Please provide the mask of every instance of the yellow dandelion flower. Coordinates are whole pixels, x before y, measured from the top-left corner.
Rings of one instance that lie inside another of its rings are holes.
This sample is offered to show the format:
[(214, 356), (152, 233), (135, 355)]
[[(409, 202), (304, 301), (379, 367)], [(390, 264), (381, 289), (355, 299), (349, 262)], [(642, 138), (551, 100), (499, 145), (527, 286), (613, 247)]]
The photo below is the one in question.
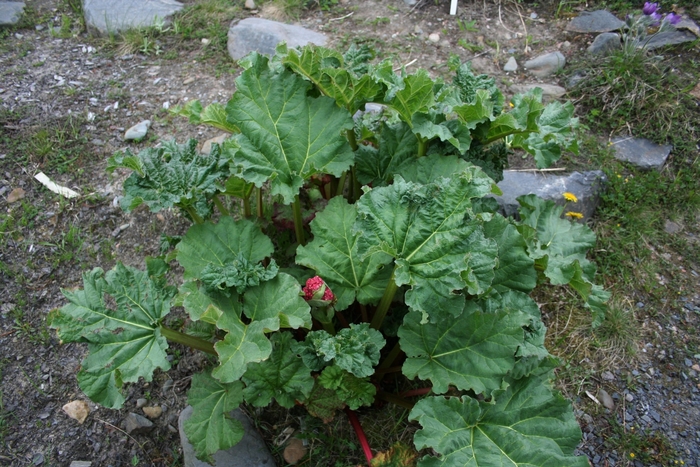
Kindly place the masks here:
[(630, 453), (629, 456), (631, 458), (635, 458), (635, 454), (634, 453)]
[(568, 192), (564, 192), (563, 195), (566, 200), (572, 202), (576, 203), (578, 200), (576, 196), (572, 193)]
[(515, 105), (511, 102), (509, 102), (509, 105), (512, 109), (514, 106)]
[(581, 219), (583, 218), (583, 214), (578, 212), (572, 212), (570, 211), (566, 213), (566, 217), (567, 216), (573, 219)]

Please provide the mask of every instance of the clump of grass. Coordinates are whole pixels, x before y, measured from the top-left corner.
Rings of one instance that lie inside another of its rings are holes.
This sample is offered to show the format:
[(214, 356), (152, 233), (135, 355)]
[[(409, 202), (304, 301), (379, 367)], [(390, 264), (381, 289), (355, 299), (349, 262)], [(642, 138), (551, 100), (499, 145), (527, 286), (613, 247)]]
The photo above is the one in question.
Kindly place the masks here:
[(605, 438), (605, 444), (610, 451), (614, 450), (623, 454), (625, 460), (629, 461), (631, 466), (635, 460), (646, 465), (678, 465), (677, 454), (667, 437), (663, 433), (657, 432), (649, 433), (634, 426), (626, 426), (622, 425), (614, 419), (611, 419), (609, 432)]

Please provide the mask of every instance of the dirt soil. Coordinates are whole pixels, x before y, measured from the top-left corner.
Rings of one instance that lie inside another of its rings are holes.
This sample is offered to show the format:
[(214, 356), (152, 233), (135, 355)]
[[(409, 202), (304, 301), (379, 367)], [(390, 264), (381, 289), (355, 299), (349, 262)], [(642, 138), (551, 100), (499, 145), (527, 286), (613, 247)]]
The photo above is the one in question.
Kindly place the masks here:
[[(0, 465), (68, 466), (73, 461), (91, 461), (93, 466), (183, 465), (176, 420), (185, 403), (190, 375), (205, 363), (200, 355), (175, 346), (172, 355), (174, 367), (168, 374), (157, 373), (152, 382), (128, 385), (126, 406), (117, 412), (89, 403), (90, 413), (83, 425), (68, 417), (61, 408), (68, 402), (87, 399), (77, 386), (76, 374), (87, 349), (81, 345), (62, 345), (45, 324), (48, 312), (67, 303), (59, 289), (81, 286), (81, 272), (94, 267), (111, 268), (117, 260), (142, 268), (142, 257), (158, 254), (160, 233), (181, 234), (187, 224), (173, 212), (154, 214), (142, 209), (126, 214), (117, 205), (125, 173), (105, 174), (106, 159), (120, 149), (140, 150), (164, 139), (197, 137), (200, 141), (219, 135), (215, 129), (193, 126), (165, 109), (192, 100), (226, 102), (232, 93), (236, 74), (221, 71), (227, 55), (212, 61), (202, 44), (163, 39), (161, 55), (122, 54), (103, 40), (83, 33), (59, 39), (49, 29), (60, 26), (63, 8), (59, 0), (28, 2), (40, 20), (34, 27), (14, 31), (0, 42), (0, 210), (5, 214), (0, 233)], [(449, 16), (449, 1), (426, 1), (410, 7), (401, 0), (343, 0), (328, 11), (308, 10), (299, 18), (299, 24), (328, 34), (332, 45), (342, 48), (357, 40), (373, 45), (387, 57), (411, 70), (422, 67), (437, 75), (446, 74), (450, 53), (472, 62), (475, 71), (494, 75), (507, 94), (512, 84), (538, 82), (521, 71), (524, 60), (557, 49), (569, 58), (581, 55), (593, 37), (565, 33), (566, 17), (554, 18), (556, 4), (533, 7), (525, 3), (461, 0), (457, 17)], [(635, 362), (621, 362), (594, 375), (593, 381), (612, 395), (617, 408), (612, 412), (594, 403), (584, 390), (597, 394), (595, 387), (570, 392), (586, 435), (580, 449), (596, 465), (639, 465), (612, 450), (605, 441), (611, 430), (611, 412), (624, 424), (639, 423), (640, 429), (664, 432), (685, 465), (700, 465), (699, 355), (687, 355), (686, 348), (696, 348), (700, 307), (700, 267), (681, 258), (669, 258), (668, 268), (684, 271), (693, 282), (666, 311), (668, 318), (641, 321), (644, 346)], [(140, 413), (143, 404), (164, 409), (149, 433), (127, 435), (122, 424), (128, 412)], [(33, 176), (42, 171), (57, 183), (82, 193), (80, 197), (69, 201), (45, 189)], [(146, 118), (153, 122), (145, 142), (125, 143), (124, 130)], [(519, 72), (507, 74), (500, 70), (512, 53), (521, 65)], [(361, 453), (341, 465), (361, 464)], [(263, 11), (241, 11), (241, 16), (262, 16)], [(663, 245), (656, 246), (659, 255), (667, 254)], [(457, 43), (471, 44), (469, 52)], [(545, 82), (558, 84), (556, 77)]]

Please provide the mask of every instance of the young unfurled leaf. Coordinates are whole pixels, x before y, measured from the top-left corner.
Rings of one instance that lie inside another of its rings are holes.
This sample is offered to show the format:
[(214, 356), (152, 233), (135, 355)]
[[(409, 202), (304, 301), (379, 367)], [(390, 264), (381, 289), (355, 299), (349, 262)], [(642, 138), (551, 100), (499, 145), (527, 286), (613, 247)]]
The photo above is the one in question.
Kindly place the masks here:
[[(100, 267), (83, 274), (84, 289), (74, 291), (62, 290), (64, 296), (71, 302), (53, 313), (50, 319), (50, 326), (57, 330), (60, 339), (66, 342), (89, 342), (89, 354), (83, 362), (78, 378), (82, 390), (94, 401), (111, 408), (120, 408), (125, 400), (119, 390), (124, 382), (136, 382), (140, 377), (149, 382), (156, 367), (167, 371), (170, 367), (165, 350), (168, 346), (166, 339), (160, 334), (159, 324), (169, 311), (173, 291), (162, 287), (152, 280), (146, 272), (119, 263), (106, 274)], [(116, 305), (109, 305), (108, 295)]]
[(338, 107), (333, 99), (324, 96), (312, 97), (307, 94), (311, 84), (299, 76), (287, 70), (277, 72), (269, 69), (266, 58), (260, 57), (236, 80), (237, 90), (227, 106), (228, 119), (240, 129), (241, 133), (234, 136), (240, 147), (233, 158), (242, 171), (239, 176), (259, 187), (269, 179), (272, 195), (282, 195), (285, 204), (291, 204), (305, 181), (315, 174), (330, 174), (339, 176), (353, 164), (354, 155), (342, 133), (354, 126), (349, 111)]
[(433, 104), (435, 98), (433, 90), (434, 83), (425, 69), (420, 69), (414, 74), (403, 77), (403, 88), (397, 91), (393, 99), (384, 102), (396, 111), (404, 122), (413, 128), (413, 115), (422, 112), (427, 112)]
[(228, 121), (224, 106), (219, 103), (213, 103), (204, 108), (198, 100), (193, 100), (182, 106), (176, 106), (170, 112), (188, 118), (190, 122), (195, 125), (199, 125), (204, 124), (212, 126), (231, 133), (237, 133), (239, 129)]
[(145, 203), (153, 213), (176, 206), (189, 212), (193, 211), (201, 218), (205, 219), (211, 214), (210, 197), (223, 190), (223, 184), (230, 172), (229, 166), (230, 155), (216, 145), (208, 155), (196, 153), (196, 140), (192, 139), (186, 144), (165, 143), (159, 148), (147, 148), (135, 156), (128, 150), (124, 153), (119, 153), (108, 160), (110, 169), (127, 168), (135, 171), (124, 183), (125, 194), (121, 201), (123, 210), (130, 211)]
[(221, 315), (216, 326), (228, 332), (224, 339), (215, 343), (215, 349), (219, 357), (219, 366), (213, 369), (212, 376), (224, 383), (233, 382), (241, 378), (246, 371), (248, 363), (260, 362), (268, 358), (272, 350), (271, 343), (265, 334), (266, 328), (264, 322), (254, 321), (247, 325), (237, 316)]
[(225, 313), (230, 313), (240, 317), (241, 313), (240, 305), (237, 295), (233, 294), (224, 294), (215, 290), (206, 290), (205, 286), (199, 287), (196, 281), (188, 281), (179, 287), (179, 293), (175, 300), (174, 306), (178, 305), (183, 306), (193, 321), (202, 320), (210, 324), (216, 324), (220, 316)]
[(502, 113), (495, 118), (488, 127), (488, 132), (484, 135), (481, 134), (477, 136), (481, 143), (486, 144), (505, 138), (507, 136), (517, 134), (527, 134), (539, 131), (538, 120), (544, 109), (542, 102), (542, 92), (540, 88), (536, 88), (527, 94), (514, 96), (512, 100), (513, 108), (509, 113)]
[(268, 237), (262, 233), (257, 225), (245, 219), (237, 221), (230, 217), (222, 217), (217, 224), (208, 222), (203, 224), (193, 225), (177, 246), (177, 260), (185, 270), (184, 275), (185, 279), (200, 278), (203, 271), (208, 266), (224, 267), (241, 258), (245, 259), (248, 263), (256, 264), (272, 254), (274, 250), (272, 243)]
[(489, 99), (489, 104), (484, 104), (496, 114), (500, 113), (504, 102), (504, 97), (496, 85), (495, 79), (484, 74), (478, 75), (474, 75), (471, 68), (471, 62), (467, 62), (457, 67), (455, 76), (452, 83), (459, 88), (461, 100), (466, 103), (470, 104), (477, 103), (484, 98), (479, 96), (480, 91), (484, 91), (488, 93)]
[(445, 393), (450, 385), (462, 390), (470, 390), (488, 397), (496, 390), (502, 387), (504, 378), (513, 368), (516, 362), (514, 349), (523, 343), (524, 335), (523, 327), (530, 322), (529, 316), (516, 310), (499, 310), (490, 314), (468, 306), (461, 316), (442, 316), (435, 322), (421, 324), (421, 314), (412, 310), (406, 317), (398, 333), (401, 347), (408, 357), (403, 366), (403, 373), (409, 378), (431, 379), (434, 393)]
[(324, 211), (318, 213), (311, 223), (311, 229), (315, 238), (305, 246), (298, 246), (296, 262), (313, 269), (327, 282), (337, 299), (334, 309), (343, 311), (357, 299), (362, 304), (376, 303), (381, 297), (391, 274), (391, 257), (379, 251), (362, 258), (358, 253), (357, 242), (358, 236), (352, 229), (356, 219), (356, 206), (348, 204), (344, 198), (336, 197), (331, 199)]
[(437, 308), (458, 315), (464, 306), (464, 297), (454, 292), (464, 289), (467, 285), (461, 275), (469, 272), (471, 247), (467, 239), (480, 228), (479, 223), (472, 221), (471, 202), (472, 198), (479, 198), (491, 192), (492, 182), (479, 168), (471, 167), (466, 171), (449, 179), (442, 178), (426, 185), (407, 182), (398, 176), (392, 186), (373, 189), (364, 194), (358, 202), (358, 219), (355, 227), (361, 234), (358, 245), (361, 254), (369, 254), (379, 250), (395, 257), (396, 265), (394, 277), (397, 286), (410, 285), (411, 289), (406, 295), (406, 302), (410, 307), (428, 315)]
[(235, 445), (243, 438), (244, 432), (242, 424), (228, 413), (237, 408), (243, 400), (243, 385), (239, 380), (229, 384), (223, 384), (206, 373), (193, 374), (191, 387), (188, 393), (188, 404), (192, 406), (192, 415), (184, 424), (184, 430), (188, 439), (192, 444), (199, 459), (211, 462), (211, 455), (220, 450), (225, 450)]
[(491, 402), (482, 402), (465, 395), (461, 399), (456, 397), (430, 397), (419, 401), (411, 412), (410, 419), (418, 421), (424, 427), (415, 434), (414, 441), (417, 449), (432, 448), (440, 457), (425, 456), (418, 463), (418, 467), (488, 467), (505, 465), (515, 467), (588, 467), (588, 459), (584, 456), (574, 456), (573, 452), (581, 437), (580, 429), (568, 402), (548, 387), (548, 375), (526, 378), (513, 382)]
[(283, 407), (292, 408), (297, 400), (303, 401), (309, 396), (314, 385), (314, 380), (311, 375), (309, 368), (305, 366), (301, 358), (292, 351), (293, 336), (288, 332), (282, 332), (274, 335), (271, 339), (273, 349), (269, 358), (259, 363), (251, 363), (243, 377), (246, 386), (244, 393), (246, 401), (254, 406), (261, 407), (267, 406), (273, 398)]
[(352, 410), (356, 410), (361, 406), (368, 406), (373, 403), (376, 392), (376, 388), (373, 384), (366, 380), (358, 377), (334, 365), (325, 368), (318, 378), (319, 384), (324, 387), (335, 391), (339, 399), (343, 401)]
[(266, 267), (259, 263), (255, 264), (250, 262), (239, 252), (236, 258), (232, 261), (221, 266), (210, 263), (202, 270), (200, 277), (201, 281), (207, 288), (219, 291), (226, 295), (230, 295), (229, 288), (235, 288), (238, 294), (243, 294), (246, 289), (258, 285), (275, 277), (279, 271), (275, 261), (271, 260), (270, 264)]
[(319, 371), (330, 362), (360, 378), (366, 377), (374, 374), (374, 367), (379, 361), (380, 351), (386, 343), (380, 332), (373, 329), (366, 323), (360, 324), (350, 324), (350, 328), (345, 328), (341, 330), (334, 336), (322, 330), (309, 332), (305, 341), (298, 343), (295, 347), (295, 351), (299, 353), (308, 367), (314, 371)]

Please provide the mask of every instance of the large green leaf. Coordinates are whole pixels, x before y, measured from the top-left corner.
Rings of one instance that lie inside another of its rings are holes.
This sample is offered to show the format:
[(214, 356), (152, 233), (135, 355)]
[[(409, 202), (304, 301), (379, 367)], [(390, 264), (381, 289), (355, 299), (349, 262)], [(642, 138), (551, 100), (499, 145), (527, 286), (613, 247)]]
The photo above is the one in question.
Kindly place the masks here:
[(251, 363), (243, 377), (246, 386), (244, 393), (246, 401), (254, 406), (261, 407), (268, 406), (273, 398), (283, 407), (292, 408), (297, 400), (302, 401), (308, 397), (314, 385), (314, 381), (309, 369), (297, 355), (292, 350), (293, 336), (288, 332), (281, 332), (272, 336), (271, 340), (273, 348), (271, 355), (268, 359), (259, 363)]
[(311, 328), (311, 319), (310, 308), (306, 301), (300, 296), (301, 287), (295, 278), (285, 273), (281, 273), (273, 279), (249, 290), (243, 295), (243, 312), (251, 321), (264, 323), (266, 329), (274, 331), (281, 327), (297, 329), (301, 327), (306, 328)]
[(425, 456), (419, 462), (418, 467), (491, 467), (495, 466), (522, 467), (589, 467), (588, 459), (583, 456), (574, 456), (573, 452), (581, 437), (581, 432), (569, 403), (558, 394), (553, 394), (548, 386), (547, 375), (515, 380), (506, 390), (497, 395), (495, 402), (482, 402), (465, 395), (461, 398), (429, 397), (418, 402), (410, 414), (410, 419), (419, 421), (423, 428), (415, 433), (414, 440), (417, 449), (432, 448), (440, 457)]
[(210, 265), (221, 267), (229, 265), (242, 258), (254, 265), (273, 253), (274, 248), (270, 239), (262, 233), (257, 225), (245, 219), (237, 221), (230, 217), (222, 217), (217, 224), (209, 222), (192, 226), (177, 246), (177, 261), (185, 268), (184, 278), (199, 278), (205, 268)]
[(319, 384), (325, 388), (335, 391), (339, 399), (346, 403), (351, 410), (356, 410), (361, 406), (369, 406), (374, 402), (374, 398), (376, 394), (376, 387), (370, 382), (365, 379), (356, 376), (334, 365), (325, 368), (318, 378)]
[(443, 316), (435, 322), (421, 324), (421, 313), (413, 312), (407, 314), (398, 332), (401, 347), (408, 357), (403, 366), (403, 373), (409, 378), (431, 379), (434, 393), (445, 393), (451, 385), (463, 390), (472, 390), (479, 394), (483, 393), (487, 396), (503, 386), (503, 379), (513, 368), (516, 362), (515, 351), (523, 343), (524, 335), (523, 327), (530, 322), (529, 316), (518, 311), (508, 310), (500, 310), (490, 313), (469, 307), (459, 317)]
[(450, 178), (457, 174), (464, 172), (468, 169), (469, 164), (456, 156), (444, 156), (436, 154), (432, 154), (425, 157), (415, 158), (409, 163), (404, 165), (397, 169), (397, 173), (407, 181), (422, 184), (426, 184), (434, 182), (442, 178)]
[(61, 290), (70, 303), (52, 313), (49, 326), (56, 329), (61, 340), (67, 342), (89, 342), (89, 355), (84, 359), (78, 380), (82, 390), (94, 401), (111, 408), (120, 408), (125, 400), (119, 389), (124, 382), (136, 382), (141, 378), (150, 382), (156, 368), (167, 370), (171, 367), (166, 357), (167, 342), (159, 330), (159, 324), (169, 311), (173, 291), (161, 287), (143, 271), (119, 263), (106, 274), (100, 267), (83, 274), (83, 289), (74, 291)]
[(240, 129), (241, 133), (235, 136), (240, 146), (235, 156), (235, 161), (242, 169), (240, 177), (259, 186), (270, 180), (271, 194), (282, 196), (285, 204), (291, 204), (302, 186), (312, 175), (326, 173), (339, 176), (353, 164), (354, 155), (342, 133), (354, 126), (349, 111), (338, 107), (333, 99), (324, 96), (316, 97), (309, 96), (310, 83), (294, 73), (285, 70), (278, 72), (270, 70), (265, 57), (258, 57), (250, 68), (243, 72), (236, 81), (237, 90), (227, 106), (228, 119)]
[(318, 213), (310, 225), (315, 239), (305, 246), (299, 246), (297, 250), (296, 263), (313, 269), (330, 287), (337, 299), (335, 308), (341, 312), (357, 299), (361, 304), (375, 303), (380, 299), (388, 283), (391, 273), (391, 257), (381, 252), (375, 252), (363, 258), (358, 254), (357, 240), (359, 235), (351, 230), (357, 217), (356, 206), (348, 204), (343, 197), (333, 197), (324, 211)]
[(358, 219), (355, 227), (362, 234), (358, 243), (360, 253), (364, 255), (380, 251), (395, 257), (396, 264), (394, 279), (398, 286), (410, 285), (411, 289), (406, 296), (406, 302), (411, 308), (428, 314), (432, 311), (448, 311), (456, 315), (464, 307), (464, 297), (456, 292), (468, 286), (461, 275), (469, 272), (471, 248), (467, 238), (481, 228), (478, 222), (471, 220), (471, 199), (482, 197), (491, 192), (492, 182), (479, 168), (471, 167), (450, 179), (441, 178), (432, 183), (423, 185), (405, 181), (398, 176), (392, 186), (373, 189), (365, 193), (358, 202)]
[(158, 148), (147, 148), (135, 156), (128, 150), (124, 153), (119, 153), (109, 159), (109, 171), (119, 168), (130, 168), (135, 171), (124, 183), (124, 196), (121, 201), (122, 208), (127, 211), (132, 210), (145, 203), (153, 213), (176, 206), (188, 210), (194, 210), (199, 217), (206, 218), (211, 214), (211, 207), (208, 202), (213, 195), (223, 190), (223, 184), (229, 175), (230, 156), (218, 146), (214, 147), (209, 155), (196, 153), (196, 140), (192, 139), (186, 144), (164, 143)]
[(386, 185), (392, 182), (395, 175), (417, 158), (418, 148), (418, 142), (410, 127), (404, 121), (390, 125), (382, 123), (379, 136), (379, 148), (364, 144), (360, 145), (356, 153), (356, 169), (358, 180), (365, 185), (381, 186)]
[(538, 88), (524, 95), (517, 95), (512, 99), (513, 109), (507, 113), (502, 113), (492, 121), (485, 135), (480, 135), (479, 139), (484, 144), (499, 140), (507, 136), (517, 134), (528, 134), (539, 130), (538, 120), (544, 109), (544, 106), (541, 101), (542, 97), (542, 90)]
[(427, 112), (429, 108), (433, 105), (435, 98), (433, 90), (434, 83), (425, 69), (420, 69), (414, 74), (403, 77), (403, 88), (397, 91), (392, 100), (385, 102), (399, 114), (400, 118), (411, 127), (413, 126), (413, 115), (420, 112)]
[(595, 245), (596, 238), (593, 231), (585, 225), (561, 218), (564, 208), (551, 201), (546, 201), (532, 195), (518, 197), (520, 215), (523, 223), (519, 229), (528, 243), (529, 254), (553, 285), (561, 285), (570, 284), (582, 297), (586, 301), (586, 305), (594, 314), (594, 326), (601, 324), (606, 311), (605, 303), (611, 295), (601, 287), (594, 284), (596, 266), (586, 258), (586, 252)]
[(486, 237), (495, 240), (498, 247), (498, 263), (494, 271), (495, 275), (491, 285), (498, 290), (516, 290), (529, 293), (537, 284), (537, 275), (534, 265), (534, 260), (528, 255), (526, 242), (513, 223), (499, 214), (494, 214), (490, 220), (484, 223), (484, 232)]
[(217, 327), (227, 331), (226, 337), (215, 344), (215, 349), (219, 357), (219, 365), (212, 372), (212, 376), (225, 383), (229, 383), (240, 379), (246, 371), (248, 363), (260, 362), (268, 358), (272, 350), (271, 344), (265, 333), (268, 322), (254, 321), (247, 325), (238, 317), (224, 314), (217, 320)]
[(238, 133), (238, 128), (227, 121), (227, 117), (224, 106), (219, 103), (213, 103), (203, 108), (199, 100), (193, 100), (182, 106), (177, 106), (170, 111), (173, 113), (188, 118), (190, 122), (195, 125), (199, 125), (204, 124), (212, 126), (231, 133)]
[[(230, 294), (226, 295), (214, 290), (207, 290), (203, 287), (198, 286), (197, 281), (188, 281), (180, 286), (175, 305), (179, 305), (183, 306), (193, 321), (205, 320), (211, 324), (216, 324), (219, 316), (225, 313), (231, 313), (237, 316), (241, 314), (240, 305), (237, 294)], [(208, 316), (214, 316), (213, 320), (208, 318)]]
[(213, 378), (207, 373), (198, 373), (193, 376), (190, 390), (188, 392), (188, 404), (193, 407), (192, 415), (184, 424), (184, 431), (195, 450), (196, 456), (200, 459), (211, 462), (211, 455), (220, 450), (225, 450), (239, 442), (243, 438), (244, 432), (242, 423), (230, 416), (230, 412), (238, 407), (243, 400), (243, 384), (238, 381), (228, 384), (223, 384)]

